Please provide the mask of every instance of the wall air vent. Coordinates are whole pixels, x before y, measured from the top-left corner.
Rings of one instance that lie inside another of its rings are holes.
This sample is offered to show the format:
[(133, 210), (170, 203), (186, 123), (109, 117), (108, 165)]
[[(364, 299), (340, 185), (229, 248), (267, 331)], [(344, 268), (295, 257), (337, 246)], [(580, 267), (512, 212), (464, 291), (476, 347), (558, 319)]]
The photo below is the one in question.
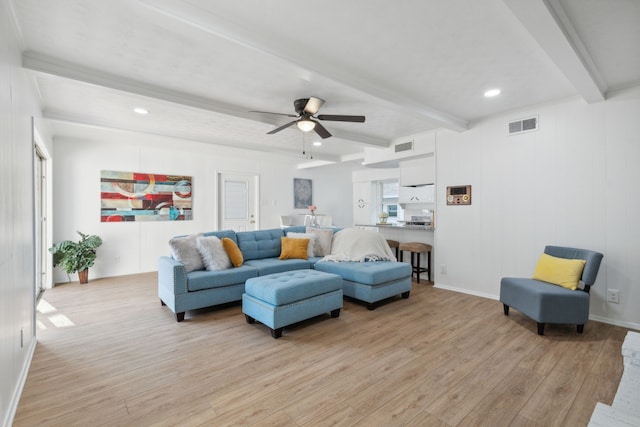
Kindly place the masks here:
[(408, 141), (410, 142), (400, 143), (395, 145), (394, 147), (395, 153), (409, 151), (413, 150), (413, 141)]
[(509, 123), (508, 128), (508, 134), (511, 135), (519, 134), (528, 132), (537, 131), (538, 129), (538, 116), (535, 116), (527, 118), (514, 121)]

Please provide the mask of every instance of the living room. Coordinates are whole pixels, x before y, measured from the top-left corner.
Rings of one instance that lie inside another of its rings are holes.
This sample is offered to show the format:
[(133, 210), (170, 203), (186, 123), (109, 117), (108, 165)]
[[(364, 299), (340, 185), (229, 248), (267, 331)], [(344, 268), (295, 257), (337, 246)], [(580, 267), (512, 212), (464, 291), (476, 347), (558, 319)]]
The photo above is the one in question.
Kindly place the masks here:
[[(210, 143), (194, 130), (192, 139), (162, 127), (155, 132), (141, 130), (147, 125), (114, 128), (118, 113), (106, 107), (104, 122), (71, 123), (61, 106), (54, 110), (46, 103), (74, 86), (54, 86), (49, 80), (70, 79), (64, 72), (50, 78), (39, 74), (37, 61), (53, 54), (30, 44), (42, 35), (25, 33), (24, 13), (40, 6), (35, 2), (2, 1), (2, 9), (2, 121), (2, 191), (3, 260), (0, 270), (7, 279), (1, 286), (2, 383), (0, 405), (5, 425), (16, 408), (37, 340), (33, 282), (35, 274), (33, 216), (32, 183), (32, 117), (40, 145), (49, 157), (52, 196), (50, 242), (75, 238), (76, 230), (101, 235), (104, 241), (91, 280), (156, 272), (158, 257), (168, 253), (167, 241), (173, 236), (215, 230), (218, 225), (218, 172), (231, 172), (259, 176), (259, 228), (277, 228), (279, 215), (307, 213), (293, 208), (293, 178), (311, 179), (318, 212), (330, 213), (336, 226), (352, 227), (353, 202), (350, 190), (353, 172), (363, 168), (357, 155), (325, 156), (322, 146), (311, 149), (315, 159), (304, 159), (301, 132), (294, 128), (278, 133), (286, 136), (265, 135), (275, 124), (242, 119), (241, 138), (251, 143), (269, 138), (269, 145), (240, 146), (236, 139)], [(427, 130), (409, 125), (385, 139), (386, 146), (433, 134), (436, 141), (437, 183), (437, 219), (434, 285), (437, 289), (493, 302), (497, 313), (502, 315), (497, 299), (501, 276), (530, 276), (545, 245), (552, 244), (589, 248), (605, 254), (596, 284), (591, 291), (590, 327), (599, 323), (640, 330), (640, 293), (634, 279), (640, 274), (638, 229), (635, 218), (640, 202), (629, 192), (631, 183), (640, 181), (640, 173), (634, 163), (639, 153), (635, 122), (640, 113), (640, 83), (638, 49), (638, 7), (632, 3), (612, 0), (604, 2), (617, 13), (601, 15), (607, 25), (608, 42), (623, 36), (625, 49), (606, 46), (612, 56), (599, 56), (589, 37), (582, 39), (597, 62), (586, 69), (596, 69), (607, 84), (598, 101), (592, 100), (593, 82), (588, 87), (557, 60), (552, 49), (539, 47), (529, 52), (549, 80), (549, 84), (514, 88), (509, 96), (540, 100), (475, 116), (464, 130), (440, 125)], [(194, 177), (193, 221), (112, 224), (99, 222), (99, 179), (101, 170), (184, 174)], [(359, 114), (362, 103), (330, 106), (336, 93), (324, 93), (320, 82), (311, 93), (291, 90), (288, 105), (272, 106), (269, 93), (253, 101), (246, 92), (236, 104), (291, 114), (294, 96), (321, 96), (328, 101), (321, 112)], [(473, 185), (473, 205), (464, 207), (446, 206), (446, 186)], [(508, 135), (508, 122), (535, 116), (540, 126), (535, 132)], [(526, 18), (511, 16), (515, 1), (493, 2), (488, 5), (512, 26)], [(344, 137), (362, 125), (325, 122), (326, 128)], [(136, 94), (137, 99), (146, 100), (152, 116), (167, 100)], [(180, 117), (194, 120), (208, 111), (187, 104)], [(50, 269), (47, 286), (70, 280), (60, 269)], [(524, 23), (514, 31), (519, 35), (528, 28), (528, 46), (535, 46), (536, 32)], [(578, 20), (576, 1), (558, 2)], [(607, 301), (607, 290), (619, 290), (619, 304)], [(591, 2), (584, 9), (594, 14), (600, 2)], [(301, 53), (299, 62), (316, 64)], [(557, 333), (575, 336), (575, 331), (562, 329)], [(165, 22), (155, 11), (150, 19)], [(80, 96), (73, 96), (66, 103), (80, 102)], [(615, 25), (630, 32), (615, 33)], [(332, 145), (331, 138), (322, 142), (326, 148)], [(349, 74), (333, 70), (332, 76)], [(377, 116), (368, 116), (365, 126)], [(101, 109), (92, 104), (86, 110)], [(369, 147), (385, 149), (371, 142)], [(49, 37), (64, 37), (64, 32)], [(251, 86), (267, 85), (256, 81)]]

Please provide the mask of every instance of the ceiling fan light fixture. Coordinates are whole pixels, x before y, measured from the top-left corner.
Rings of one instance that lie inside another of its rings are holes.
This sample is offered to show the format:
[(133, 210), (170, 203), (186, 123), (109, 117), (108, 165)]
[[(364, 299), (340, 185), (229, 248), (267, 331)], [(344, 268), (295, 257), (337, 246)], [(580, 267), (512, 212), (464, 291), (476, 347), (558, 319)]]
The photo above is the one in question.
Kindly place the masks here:
[(314, 129), (316, 124), (315, 122), (307, 118), (304, 118), (297, 121), (296, 124), (299, 129), (304, 132), (308, 132)]

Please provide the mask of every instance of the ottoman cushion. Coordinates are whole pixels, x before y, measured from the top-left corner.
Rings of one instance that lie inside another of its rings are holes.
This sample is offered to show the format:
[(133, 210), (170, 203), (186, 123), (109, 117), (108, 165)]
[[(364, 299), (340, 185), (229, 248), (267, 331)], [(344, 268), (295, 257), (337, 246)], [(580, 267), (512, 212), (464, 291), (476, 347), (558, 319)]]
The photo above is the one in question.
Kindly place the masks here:
[(298, 270), (267, 275), (248, 279), (245, 284), (245, 292), (249, 295), (276, 306), (283, 305), (302, 300), (318, 295), (338, 290), (342, 290), (342, 279), (340, 276), (309, 269), (310, 270)]
[(409, 263), (386, 261), (364, 262), (342, 262), (320, 261), (315, 264), (314, 268), (320, 271), (337, 274), (341, 276), (344, 280), (370, 285), (375, 285), (411, 276), (411, 267)]

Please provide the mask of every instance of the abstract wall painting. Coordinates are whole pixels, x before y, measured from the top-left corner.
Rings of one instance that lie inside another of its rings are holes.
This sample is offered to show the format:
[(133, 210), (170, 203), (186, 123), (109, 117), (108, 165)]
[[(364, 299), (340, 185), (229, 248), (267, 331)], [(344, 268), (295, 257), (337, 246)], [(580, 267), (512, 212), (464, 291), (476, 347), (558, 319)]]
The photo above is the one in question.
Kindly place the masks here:
[(294, 178), (294, 209), (308, 209), (309, 206), (313, 204), (313, 196), (312, 179)]
[(112, 222), (169, 221), (192, 220), (192, 186), (193, 178), (189, 176), (112, 171), (101, 170), (101, 222)]

